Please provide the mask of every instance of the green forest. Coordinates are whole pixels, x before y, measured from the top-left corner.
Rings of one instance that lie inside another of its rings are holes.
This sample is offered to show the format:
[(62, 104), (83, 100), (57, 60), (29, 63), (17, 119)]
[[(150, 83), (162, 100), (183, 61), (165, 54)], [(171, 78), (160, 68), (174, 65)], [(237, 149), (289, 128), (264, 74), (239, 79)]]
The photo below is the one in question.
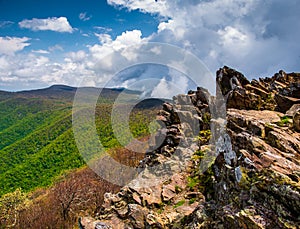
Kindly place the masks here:
[[(14, 191), (20, 189), (26, 192), (32, 191), (40, 187), (46, 187), (50, 185), (66, 171), (84, 166), (85, 162), (78, 151), (74, 138), (72, 127), (72, 104), (75, 93), (75, 88), (67, 88), (60, 87), (23, 93), (0, 93), (0, 196)], [(106, 149), (113, 149), (121, 146), (114, 135), (110, 120), (113, 102), (120, 91), (108, 89), (99, 97), (95, 112), (96, 116), (95, 121), (100, 140)], [(134, 137), (142, 138), (149, 135), (148, 125), (154, 118), (157, 110), (153, 109), (137, 108), (132, 111), (130, 115), (130, 130)], [(121, 106), (127, 106), (127, 104), (121, 104)]]

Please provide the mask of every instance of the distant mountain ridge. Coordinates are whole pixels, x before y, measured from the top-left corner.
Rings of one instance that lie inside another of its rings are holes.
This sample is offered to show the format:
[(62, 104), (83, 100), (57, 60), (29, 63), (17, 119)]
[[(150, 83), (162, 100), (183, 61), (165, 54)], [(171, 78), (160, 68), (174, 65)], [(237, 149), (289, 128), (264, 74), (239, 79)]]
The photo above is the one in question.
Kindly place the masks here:
[(107, 97), (111, 96), (113, 97), (122, 92), (124, 92), (128, 94), (137, 94), (140, 92), (132, 90), (131, 90), (124, 88), (108, 88), (86, 87), (74, 87), (66, 85), (62, 85), (58, 84), (59, 85), (53, 85), (49, 87), (40, 89), (25, 90), (14, 92), (0, 90), (0, 101), (1, 101), (15, 97), (37, 98), (37, 97), (41, 98), (56, 99), (73, 99), (78, 89), (85, 90), (89, 93), (100, 93), (100, 89), (101, 91), (101, 95)]

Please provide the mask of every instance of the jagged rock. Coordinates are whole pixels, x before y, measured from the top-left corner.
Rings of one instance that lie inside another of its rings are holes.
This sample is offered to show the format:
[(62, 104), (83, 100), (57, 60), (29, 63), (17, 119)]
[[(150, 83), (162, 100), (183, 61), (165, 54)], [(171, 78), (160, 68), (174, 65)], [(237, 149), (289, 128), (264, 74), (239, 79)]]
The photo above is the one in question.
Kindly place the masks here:
[(89, 217), (83, 217), (81, 221), (81, 225), (83, 225), (83, 228), (86, 229), (114, 229), (112, 228), (120, 229), (125, 227), (121, 227), (122, 225), (120, 224), (116, 227), (111, 226), (114, 224), (105, 223), (107, 222), (95, 221), (93, 218)]
[(281, 95), (280, 94), (276, 94), (275, 96), (275, 100), (277, 104), (277, 110), (282, 112), (284, 113), (290, 109), (294, 104), (298, 104), (300, 103), (300, 99), (295, 98)]
[(192, 204), (185, 203), (185, 204), (181, 206), (176, 208), (176, 211), (182, 215), (184, 216), (188, 216), (192, 214), (195, 210), (199, 204), (200, 203), (196, 202)]
[(168, 184), (169, 185), (164, 185), (162, 189), (162, 195), (163, 201), (168, 201), (173, 198), (176, 194), (175, 186)]
[(161, 204), (162, 201), (161, 196), (161, 186), (158, 186), (154, 187), (143, 187), (140, 189), (135, 190), (140, 194), (140, 195), (144, 203), (144, 205), (151, 206), (149, 205), (157, 204), (157, 205)]
[(142, 202), (140, 197), (141, 196), (136, 193), (133, 193), (132, 197), (134, 201), (135, 200), (140, 206), (142, 203)]
[(231, 69), (226, 66), (218, 70), (217, 75), (217, 82), (223, 95), (226, 96), (228, 108), (260, 110), (276, 110), (285, 113), (292, 105), (300, 103), (300, 75), (295, 73), (288, 74), (281, 70), (279, 73), (275, 74), (272, 78), (268, 78), (256, 80), (252, 80), (251, 83), (240, 73), (233, 69)]
[(300, 109), (299, 109), (294, 113), (293, 118), (293, 126), (296, 131), (300, 132)]
[[(297, 158), (300, 151), (300, 135), (293, 133), (288, 129), (283, 131), (283, 127), (277, 126), (277, 124), (285, 114), (273, 111), (246, 111), (244, 110), (228, 109), (228, 126), (231, 134), (232, 140), (234, 143), (233, 147), (237, 152), (241, 151), (244, 156), (254, 163), (250, 165), (259, 168), (268, 168), (272, 167), (274, 170), (279, 171), (284, 174), (291, 174), (296, 170), (300, 169), (297, 165)], [(260, 131), (253, 131), (253, 126), (258, 125), (259, 122)]]
[(250, 110), (246, 110), (228, 109), (227, 113), (229, 117), (228, 120), (228, 127), (234, 131), (238, 133), (242, 132), (243, 131), (248, 131), (253, 134), (261, 137), (264, 138), (266, 134), (266, 132), (265, 128), (266, 124), (278, 123), (281, 119), (279, 118), (283, 116), (283, 114), (282, 113), (270, 111), (266, 110), (257, 112), (258, 111)]
[(300, 104), (294, 104), (285, 114), (286, 116), (293, 117), (298, 110), (300, 110)]
[(217, 73), (217, 82), (219, 83), (222, 94), (225, 95), (230, 91), (236, 88), (237, 87), (243, 87), (248, 84), (250, 83), (246, 77), (241, 73), (237, 71), (226, 66), (224, 66), (224, 67), (218, 70)]
[(147, 215), (146, 220), (147, 225), (148, 225), (152, 228), (165, 228), (164, 225), (164, 224), (160, 217), (159, 217), (155, 215), (150, 213), (150, 214)]
[(129, 215), (133, 220), (131, 221), (135, 229), (136, 228), (145, 228), (145, 218), (148, 213), (148, 211), (147, 209), (140, 206), (141, 205), (134, 204), (130, 204), (128, 205), (129, 211)]
[(243, 210), (237, 214), (238, 218), (238, 225), (242, 228), (262, 229), (264, 228), (264, 227), (262, 223), (259, 223), (264, 220), (259, 217), (252, 216), (251, 213), (247, 212)]
[(163, 109), (168, 112), (172, 113), (173, 112), (173, 108), (172, 104), (166, 102), (166, 103), (163, 104)]

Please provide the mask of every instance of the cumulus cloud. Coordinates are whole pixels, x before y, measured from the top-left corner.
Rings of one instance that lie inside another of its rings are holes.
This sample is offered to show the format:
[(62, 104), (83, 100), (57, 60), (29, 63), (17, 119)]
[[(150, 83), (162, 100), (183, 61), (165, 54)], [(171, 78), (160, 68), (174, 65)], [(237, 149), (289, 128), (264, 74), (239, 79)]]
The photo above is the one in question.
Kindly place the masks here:
[(87, 12), (83, 12), (81, 13), (80, 13), (78, 17), (79, 17), (79, 19), (83, 21), (87, 21), (91, 19), (92, 18), (91, 14), (89, 17), (87, 14)]
[(82, 60), (84, 57), (84, 53), (79, 52), (77, 53), (69, 53), (63, 62), (58, 62), (48, 57), (42, 56), (36, 53), (24, 54), (26, 53), (18, 54), (14, 56), (0, 56), (0, 88), (5, 88), (11, 90), (20, 90), (44, 87), (55, 84), (78, 85), (84, 77), (95, 75), (92, 70), (88, 70), (85, 64)]
[(22, 20), (24, 21), (19, 22), (19, 26), (22, 28), (25, 28), (30, 29), (34, 31), (41, 31), (48, 30), (58, 32), (65, 32), (72, 33), (74, 29), (72, 27), (69, 23), (67, 18), (65, 17), (53, 17), (45, 19), (40, 19), (34, 18), (30, 20), (26, 19)]
[[(97, 35), (102, 42), (89, 47), (87, 52), (80, 50), (77, 52), (70, 52), (65, 54), (65, 59), (61, 62), (57, 62), (53, 59), (40, 55), (48, 52), (45, 50), (36, 50), (28, 54), (24, 53), (13, 57), (7, 56), (2, 56), (0, 60), (0, 87), (13, 88), (14, 90), (28, 88), (31, 84), (31, 87), (38, 87), (39, 85), (64, 84), (78, 86), (84, 77), (96, 78), (90, 81), (89, 85), (104, 86), (107, 82), (109, 80), (108, 75), (105, 75), (105, 71), (114, 71), (112, 67), (122, 59), (128, 59), (132, 58), (132, 54), (125, 51), (127, 46), (140, 44), (146, 40), (142, 36), (141, 31), (137, 30), (127, 31), (121, 34), (114, 40), (108, 35), (102, 34)], [(57, 45), (48, 49), (51, 51), (58, 50), (62, 50), (61, 46)], [(114, 86), (120, 85), (122, 82), (118, 81)], [(20, 40), (23, 42), (28, 41), (25, 39)], [(5, 47), (7, 45), (1, 45), (1, 47)], [(17, 86), (15, 80), (19, 82)]]
[(108, 4), (110, 4), (117, 7), (125, 7), (129, 9), (130, 10), (140, 10), (146, 13), (159, 13), (160, 15), (167, 16), (167, 5), (166, 1), (162, 1), (160, 0), (156, 1), (150, 0), (107, 0)]
[(72, 52), (68, 53), (66, 58), (65, 59), (66, 62), (84, 62), (86, 60), (87, 56), (87, 54), (83, 51), (81, 50), (77, 52)]
[(112, 39), (110, 35), (108, 34), (103, 33), (101, 34), (95, 33), (95, 35), (99, 40), (101, 44), (110, 43), (112, 42)]
[(19, 51), (23, 50), (25, 47), (30, 45), (31, 44), (27, 42), (31, 39), (27, 37), (20, 38), (18, 37), (0, 37), (0, 54), (12, 55)]
[[(249, 78), (261, 76), (269, 76), (281, 69), (288, 71), (299, 71), (300, 51), (299, 41), (300, 37), (300, 28), (299, 17), (300, 5), (297, 0), (284, 1), (276, 0), (272, 1), (254, 0), (180, 0), (176, 1), (170, 0), (108, 0), (108, 3), (118, 8), (126, 8), (130, 11), (139, 10), (144, 13), (156, 14), (160, 20), (157, 31), (149, 37), (143, 37), (140, 30), (125, 31), (114, 38), (108, 34), (112, 29), (100, 27), (94, 27), (95, 31), (94, 35), (99, 39), (98, 43), (87, 46), (89, 50), (67, 53), (64, 60), (58, 63), (50, 59), (40, 59), (40, 65), (35, 62), (40, 53), (35, 53), (28, 57), (17, 55), (18, 58), (1, 57), (0, 61), (2, 82), (11, 82), (19, 78), (24, 82), (32, 82), (34, 78), (48, 84), (57, 83), (75, 84), (84, 76), (95, 77), (99, 81), (89, 80), (95, 85), (105, 85), (108, 79), (109, 73), (126, 63), (136, 63), (142, 54), (139, 48), (143, 43), (151, 41), (164, 42), (182, 47), (192, 52), (206, 64), (212, 72), (223, 65), (227, 65), (236, 68), (246, 74)], [(156, 91), (165, 90), (167, 96), (176, 92), (171, 90), (167, 82), (173, 82), (178, 85), (183, 85), (186, 90), (189, 86), (181, 76), (177, 75), (172, 78), (168, 78), (169, 73), (165, 71), (156, 84)], [(137, 71), (129, 72), (131, 76), (126, 78), (124, 75), (112, 82), (114, 86), (122, 85), (127, 86), (139, 77), (145, 77), (155, 73), (141, 68)], [(29, 45), (28, 40), (21, 37), (22, 41), (17, 42), (21, 46), (11, 45), (10, 51), (3, 51), (7, 46), (0, 44), (0, 52), (11, 55)], [(46, 19), (33, 19), (28, 23), (23, 23), (25, 28), (39, 30), (46, 27), (44, 22), (32, 22), (36, 20), (48, 20)], [(50, 52), (57, 50), (63, 51), (61, 46), (49, 48)], [(162, 50), (153, 48), (153, 53), (159, 54)], [(65, 18), (65, 20), (69, 26), (68, 32), (74, 31)], [(23, 72), (16, 71), (17, 68), (22, 68)], [(132, 49), (125, 48), (134, 45)], [(25, 59), (32, 60), (25, 63)], [(198, 77), (202, 77), (201, 72)], [(29, 67), (30, 63), (33, 67)]]
[(220, 0), (201, 1), (189, 0), (181, 0), (177, 1), (169, 0), (159, 0), (155, 1), (147, 0), (108, 0), (108, 3), (114, 6), (153, 14), (154, 13), (162, 16), (162, 20), (159, 25), (157, 32), (150, 40), (165, 42), (181, 46), (190, 50), (205, 62), (213, 72), (224, 64), (237, 68), (245, 73), (250, 77), (254, 77), (272, 74), (282, 68), (287, 71), (299, 71), (299, 57), (300, 47), (298, 44), (300, 37), (300, 27), (298, 14), (300, 7), (297, 0), (287, 1), (283, 2), (279, 0), (272, 1), (254, 0), (232, 0), (228, 1)]
[(154, 87), (151, 93), (151, 97), (162, 98), (167, 98), (169, 99), (178, 94), (183, 94), (187, 92), (188, 87), (189, 83), (189, 79), (181, 73), (173, 69), (169, 69), (168, 78), (164, 77), (160, 80), (158, 84)]
[[(93, 58), (100, 60), (104, 57), (116, 51), (119, 51), (126, 48), (127, 47), (132, 46), (136, 46), (144, 42), (148, 41), (148, 39), (146, 38), (142, 38), (142, 34), (140, 30), (133, 30), (131, 31), (127, 31), (122, 33), (121, 35), (117, 36), (115, 40), (112, 40), (110, 35), (106, 34), (96, 34), (101, 43), (102, 44), (97, 44), (89, 47), (89, 50)], [(128, 53), (124, 52), (122, 55), (128, 59), (133, 58), (135, 57), (137, 53)], [(112, 61), (106, 60), (106, 65), (110, 65), (111, 67), (114, 63)]]

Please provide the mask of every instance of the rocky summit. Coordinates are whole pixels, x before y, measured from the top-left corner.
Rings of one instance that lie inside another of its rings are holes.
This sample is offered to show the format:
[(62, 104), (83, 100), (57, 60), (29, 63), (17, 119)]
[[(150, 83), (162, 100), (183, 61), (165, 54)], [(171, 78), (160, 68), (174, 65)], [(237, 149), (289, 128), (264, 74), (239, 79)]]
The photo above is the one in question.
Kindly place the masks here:
[(161, 129), (149, 141), (150, 146), (139, 166), (139, 175), (116, 194), (107, 193), (101, 210), (96, 218), (84, 217), (79, 220), (80, 228), (92, 229), (117, 228), (241, 228), (249, 229), (268, 228), (300, 228), (300, 115), (300, 74), (280, 72), (269, 78), (249, 81), (242, 73), (225, 66), (216, 72), (217, 90), (216, 96), (211, 96), (208, 91), (200, 87), (195, 91), (189, 91), (187, 95), (175, 95), (172, 103), (165, 103), (162, 110), (158, 113), (157, 120), (161, 125)]

